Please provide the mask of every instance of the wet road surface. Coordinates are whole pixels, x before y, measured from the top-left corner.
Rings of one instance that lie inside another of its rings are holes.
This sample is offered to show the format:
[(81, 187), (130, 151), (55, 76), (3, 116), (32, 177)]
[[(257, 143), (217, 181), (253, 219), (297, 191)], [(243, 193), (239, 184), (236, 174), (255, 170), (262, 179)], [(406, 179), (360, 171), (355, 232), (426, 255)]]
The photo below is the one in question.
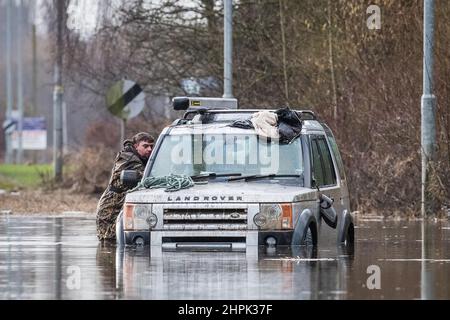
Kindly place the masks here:
[(357, 241), (352, 249), (340, 246), (312, 248), (301, 247), (271, 252), (261, 248), (253, 248), (246, 253), (218, 252), (159, 252), (158, 248), (139, 248), (119, 249), (114, 246), (98, 243), (95, 234), (95, 221), (91, 218), (65, 218), (23, 217), (4, 215), (0, 217), (0, 299), (225, 299), (272, 299), (276, 300), (317, 299), (450, 299), (450, 224), (446, 222), (429, 223), (422, 229), (420, 221), (410, 222), (384, 222), (377, 219), (358, 221), (355, 231)]

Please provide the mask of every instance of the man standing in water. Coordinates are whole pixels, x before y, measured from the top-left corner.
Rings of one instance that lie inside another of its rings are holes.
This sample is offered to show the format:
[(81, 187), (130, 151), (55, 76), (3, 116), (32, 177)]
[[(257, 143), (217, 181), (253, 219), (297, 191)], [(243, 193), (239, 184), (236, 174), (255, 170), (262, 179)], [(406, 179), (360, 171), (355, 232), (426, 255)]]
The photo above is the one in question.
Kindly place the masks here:
[(97, 235), (100, 240), (115, 240), (116, 236), (115, 232), (116, 226), (116, 220), (122, 208), (126, 193), (129, 189), (120, 182), (120, 175), (123, 170), (136, 170), (141, 178), (154, 144), (154, 138), (148, 133), (142, 132), (137, 134), (130, 140), (125, 140), (121, 151), (117, 154), (112, 171), (111, 177), (108, 186), (100, 198), (97, 208)]

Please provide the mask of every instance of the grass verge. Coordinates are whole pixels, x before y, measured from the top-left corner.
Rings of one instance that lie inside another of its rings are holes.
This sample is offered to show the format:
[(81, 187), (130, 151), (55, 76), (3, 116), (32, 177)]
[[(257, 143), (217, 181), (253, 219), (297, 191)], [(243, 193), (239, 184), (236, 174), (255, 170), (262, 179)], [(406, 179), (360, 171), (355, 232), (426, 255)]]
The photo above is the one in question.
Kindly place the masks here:
[(0, 189), (10, 190), (21, 189), (30, 189), (38, 187), (42, 181), (42, 174), (47, 175), (52, 172), (52, 165), (48, 164), (40, 165), (24, 165), (4, 164), (0, 164)]

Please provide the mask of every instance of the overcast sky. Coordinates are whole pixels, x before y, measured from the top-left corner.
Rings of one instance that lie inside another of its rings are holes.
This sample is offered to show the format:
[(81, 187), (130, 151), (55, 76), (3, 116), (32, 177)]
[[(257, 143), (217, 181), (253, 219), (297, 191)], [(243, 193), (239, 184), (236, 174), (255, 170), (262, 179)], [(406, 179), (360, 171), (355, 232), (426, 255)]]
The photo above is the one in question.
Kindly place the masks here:
[[(69, 19), (68, 24), (69, 28), (78, 30), (81, 34), (88, 35), (93, 32), (96, 26), (97, 15), (99, 0), (72, 0), (68, 10), (69, 15)], [(37, 14), (36, 19), (36, 23), (38, 27), (38, 31), (42, 33), (46, 33), (45, 12), (45, 5), (43, 4), (45, 0), (36, 0), (36, 12)]]

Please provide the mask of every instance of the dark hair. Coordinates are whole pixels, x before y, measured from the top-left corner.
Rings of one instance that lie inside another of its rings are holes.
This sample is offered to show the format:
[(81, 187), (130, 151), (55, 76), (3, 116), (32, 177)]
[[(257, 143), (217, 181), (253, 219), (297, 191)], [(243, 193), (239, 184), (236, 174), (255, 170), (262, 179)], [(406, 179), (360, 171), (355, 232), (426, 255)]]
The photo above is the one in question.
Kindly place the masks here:
[(154, 137), (149, 134), (145, 132), (140, 132), (132, 137), (132, 140), (133, 144), (138, 144), (142, 141), (149, 142), (149, 143), (154, 144)]

